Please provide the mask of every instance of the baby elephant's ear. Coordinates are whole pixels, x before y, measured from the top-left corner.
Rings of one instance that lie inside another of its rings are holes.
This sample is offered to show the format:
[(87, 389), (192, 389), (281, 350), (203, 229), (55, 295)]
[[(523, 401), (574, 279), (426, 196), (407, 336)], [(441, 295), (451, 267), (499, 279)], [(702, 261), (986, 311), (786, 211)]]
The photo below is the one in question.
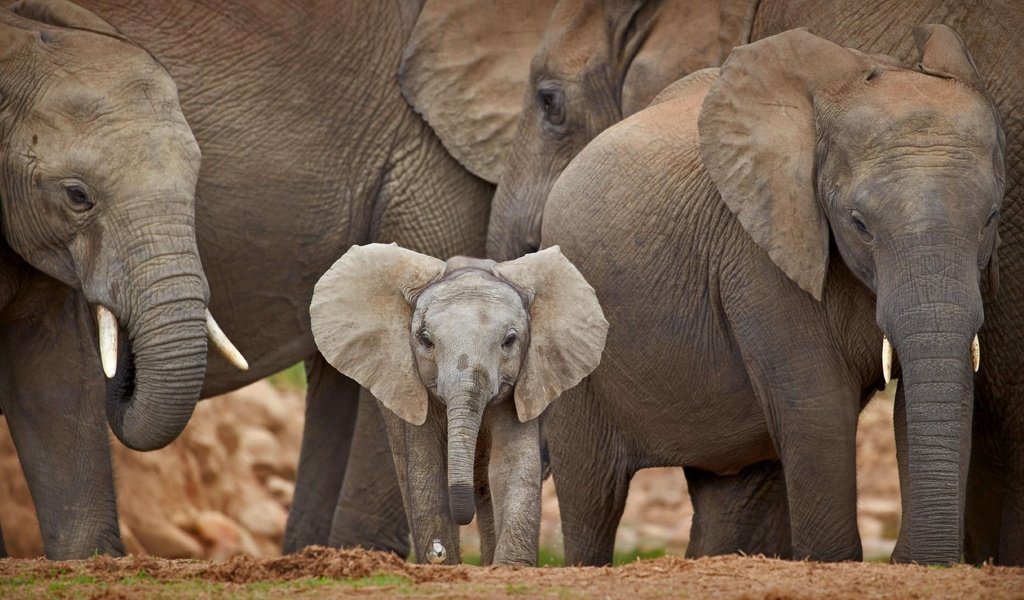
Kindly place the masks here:
[(412, 311), (409, 300), (415, 293), (442, 275), (446, 267), (443, 261), (389, 244), (372, 244), (364, 246), (354, 246), (333, 265), (316, 284), (310, 308), (312, 331), (320, 352), (331, 365), (369, 390), (382, 404), (404, 420), (415, 425), (424, 424), (428, 412), (427, 392), (418, 375), (409, 341)]
[(557, 245), (493, 267), (494, 273), (522, 291), (530, 298), (530, 343), (516, 386), (514, 395), (519, 421), (526, 422), (540, 415), (555, 398), (578, 383), (598, 366), (604, 348), (608, 326), (594, 291), (575, 267), (564, 256)]
[(90, 31), (125, 39), (123, 35), (109, 23), (94, 13), (66, 0), (19, 0), (10, 6), (10, 10), (17, 15), (43, 23), (55, 26)]

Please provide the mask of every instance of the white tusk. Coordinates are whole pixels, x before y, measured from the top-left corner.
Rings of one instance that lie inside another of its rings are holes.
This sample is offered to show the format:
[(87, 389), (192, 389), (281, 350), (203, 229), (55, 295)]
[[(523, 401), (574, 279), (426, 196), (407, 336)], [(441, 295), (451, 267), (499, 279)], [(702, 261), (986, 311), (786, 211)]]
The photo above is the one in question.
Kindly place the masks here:
[(973, 372), (978, 372), (980, 365), (981, 356), (980, 343), (978, 336), (976, 335), (973, 340), (971, 347), (971, 355), (973, 367)]
[(891, 379), (891, 372), (894, 355), (894, 350), (887, 338), (883, 334), (882, 349), (882, 367), (884, 380), (887, 385)]
[(206, 314), (206, 321), (208, 337), (215, 348), (231, 362), (234, 366), (243, 371), (249, 370), (249, 366), (246, 360), (225, 334), (216, 322), (211, 313), (207, 309)]
[(118, 324), (116, 316), (109, 309), (102, 305), (97, 305), (96, 314), (99, 332), (98, 331), (101, 364), (105, 375), (108, 379), (114, 377), (117, 369), (118, 351)]

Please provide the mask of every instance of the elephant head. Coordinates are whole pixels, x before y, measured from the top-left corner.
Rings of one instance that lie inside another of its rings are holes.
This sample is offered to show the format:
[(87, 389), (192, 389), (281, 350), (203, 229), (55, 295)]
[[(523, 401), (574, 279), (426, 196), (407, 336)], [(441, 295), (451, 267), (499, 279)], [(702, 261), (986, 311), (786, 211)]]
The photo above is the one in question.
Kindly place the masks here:
[[(473, 474), (477, 438), (484, 410), (491, 403), (513, 401), (521, 423), (538, 417), (557, 396), (589, 374), (599, 363), (608, 327), (593, 290), (556, 247), (507, 263), (458, 258), (445, 262), (391, 245), (353, 246), (317, 283), (311, 305), (312, 331), (321, 353), (337, 369), (369, 389), (383, 406), (411, 425), (422, 425), (428, 417), (428, 402), (443, 403), (447, 417), (447, 478), (451, 514), (458, 524), (467, 524), (474, 515)], [(412, 465), (419, 472), (431, 472), (440, 465)]]
[[(206, 309), (209, 293), (195, 242), (194, 204), (201, 153), (179, 106), (177, 90), (169, 74), (148, 52), (131, 43), (98, 16), (65, 1), (20, 2), (10, 11), (0, 12), (0, 97), (0, 207), (4, 243), (32, 267), (78, 290), (96, 307), (102, 363), (108, 377), (117, 375), (108, 385), (107, 412), (112, 431), (129, 447), (143, 450), (161, 447), (173, 440), (189, 420), (206, 372), (207, 329), (218, 330)], [(118, 359), (117, 343), (121, 327), (127, 332), (128, 347)]]
[(830, 302), (825, 286), (831, 247), (859, 280), (876, 294), (876, 321), (883, 334), (883, 362), (891, 363), (891, 347), (897, 351), (902, 367), (900, 386), (906, 405), (908, 474), (901, 545), (894, 558), (928, 562), (957, 562), (961, 555), (964, 490), (970, 444), (973, 378), (980, 357), (976, 334), (984, 320), (980, 288), (986, 269), (990, 284), (996, 279), (997, 224), (1004, 183), (1004, 137), (998, 112), (984, 90), (969, 53), (955, 33), (945, 26), (931, 25), (914, 29), (920, 56), (915, 68), (903, 68), (886, 59), (848, 50), (799, 29), (735, 49), (707, 94), (699, 119), (701, 157), (722, 198), (752, 238), (787, 276), (817, 299)]
[(665, 86), (692, 71), (719, 63), (734, 45), (746, 42), (757, 1), (753, 0), (547, 0), (473, 2), (469, 0), (429, 0), (421, 12), (401, 65), (400, 80), (405, 98), (427, 120), (451, 154), (476, 175), (498, 185), (488, 233), (488, 256), (505, 261), (539, 248), (541, 215), (548, 191), (570, 160), (602, 130), (645, 106)]

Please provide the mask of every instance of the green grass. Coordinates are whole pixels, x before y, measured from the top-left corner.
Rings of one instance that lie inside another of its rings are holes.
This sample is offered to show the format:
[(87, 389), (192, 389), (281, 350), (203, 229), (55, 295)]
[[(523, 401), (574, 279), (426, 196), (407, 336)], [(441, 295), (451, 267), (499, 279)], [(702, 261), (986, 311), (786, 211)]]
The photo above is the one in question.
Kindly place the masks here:
[(305, 368), (304, 363), (298, 363), (286, 369), (268, 377), (268, 381), (275, 387), (280, 390), (305, 392), (307, 387)]

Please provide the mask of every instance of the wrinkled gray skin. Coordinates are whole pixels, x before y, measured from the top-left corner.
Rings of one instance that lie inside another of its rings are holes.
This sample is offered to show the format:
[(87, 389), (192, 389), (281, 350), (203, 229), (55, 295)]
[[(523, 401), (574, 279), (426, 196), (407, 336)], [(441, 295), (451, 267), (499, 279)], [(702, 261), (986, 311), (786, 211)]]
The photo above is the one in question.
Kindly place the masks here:
[[(941, 2), (910, 1), (894, 3), (883, 0), (844, 0), (822, 3), (811, 0), (762, 0), (751, 36), (754, 40), (802, 25), (841, 44), (910, 61), (915, 56), (909, 28), (920, 23), (945, 23), (956, 29), (969, 48), (984, 82), (1004, 118), (1006, 133), (1006, 188), (999, 228), (1000, 244), (998, 294), (986, 287), (984, 296), (986, 320), (979, 335), (984, 349), (983, 367), (975, 378), (974, 429), (965, 516), (964, 557), (968, 562), (979, 563), (989, 560), (1005, 565), (1024, 565), (1024, 469), (1024, 383), (1019, 376), (1024, 370), (1024, 281), (1022, 253), (1024, 238), (1024, 120), (1021, 115), (1024, 105), (1024, 47), (1019, 42), (1024, 25), (1024, 12), (1015, 0), (989, 0), (973, 3), (945, 0)], [(906, 399), (898, 395), (896, 417), (898, 457), (901, 465), (901, 488), (906, 488), (908, 427)], [(904, 496), (904, 511), (913, 508), (912, 500)]]
[[(225, 3), (97, 0), (81, 2), (159, 60), (171, 77), (142, 49), (113, 38), (59, 29), (50, 43), (26, 31), (32, 53), (10, 62), (16, 88), (38, 93), (37, 101), (69, 103), (39, 113), (40, 126), (3, 127), (7, 151), (3, 176), (5, 259), (0, 269), (3, 404), (40, 517), (47, 557), (80, 558), (99, 552), (122, 554), (103, 411), (105, 390), (96, 350), (96, 326), (86, 303), (101, 302), (114, 309), (133, 348), (136, 399), (152, 389), (157, 406), (133, 418), (129, 408), (121, 436), (133, 446), (151, 448), (170, 442), (185, 423), (196, 399), (232, 390), (305, 359), (310, 377), (306, 431), (285, 548), (291, 551), (312, 543), (355, 544), (407, 553), (407, 528), (381, 420), (372, 400), (358, 401), (359, 388), (319, 358), (309, 328), (308, 306), (315, 281), (353, 243), (390, 240), (435, 256), (481, 255), (491, 187), (462, 170), (400, 96), (395, 79), (402, 49), (416, 18), (418, 3)], [(243, 374), (213, 352), (207, 365), (202, 315), (208, 283), (211, 311), (251, 365)], [(87, 28), (108, 27), (95, 16), (60, 3), (28, 2), (15, 7), (44, 20)], [(60, 185), (75, 175), (95, 192), (96, 208), (83, 218)], [(134, 373), (123, 355), (117, 380), (105, 392), (118, 417)], [(60, 86), (28, 85), (47, 82), (43, 60), (70, 64)], [(95, 45), (102, 52), (53, 52), (72, 43)], [(46, 209), (18, 214), (25, 193)], [(30, 124), (30, 105), (4, 103), (6, 111), (20, 110)], [(199, 155), (184, 118), (203, 151), (203, 168), (196, 182)], [(33, 152), (39, 156), (36, 180), (26, 170)], [(193, 237), (193, 197), (198, 246), (206, 279), (201, 271)], [(345, 478), (347, 457), (359, 477)], [(181, 112), (177, 112), (172, 77), (180, 92)], [(107, 103), (90, 100), (103, 90)]]
[(905, 516), (895, 559), (945, 563), (961, 559), (963, 502), (970, 445), (972, 389), (970, 344), (983, 319), (979, 281), (994, 252), (1003, 163), (998, 115), (978, 85), (971, 62), (955, 37), (944, 33), (930, 41), (920, 61), (932, 75), (891, 67), (801, 32), (790, 32), (734, 52), (715, 83), (715, 73), (700, 73), (665, 92), (667, 99), (609, 129), (579, 154), (554, 187), (544, 215), (543, 244), (558, 244), (595, 288), (611, 324), (603, 365), (551, 408), (545, 420), (569, 563), (608, 563), (631, 475), (642, 467), (684, 465), (724, 475), (765, 460), (779, 459), (784, 466), (794, 555), (823, 561), (861, 558), (856, 518), (855, 435), (859, 409), (881, 384), (880, 344), (883, 331), (894, 345), (902, 371), (899, 394), (909, 436), (903, 443)]
[(598, 365), (608, 328), (593, 290), (556, 247), (507, 263), (459, 257), (446, 263), (393, 245), (354, 246), (317, 283), (310, 311), (313, 331), (318, 347), (331, 365), (368, 387), (381, 403), (419, 561), (429, 562), (431, 541), (437, 539), (446, 547), (448, 564), (460, 563), (458, 526), (469, 524), (478, 510), (481, 535), (481, 557), (484, 564), (536, 565), (540, 524), (541, 469), (539, 414), (563, 391), (575, 385)]
[(209, 292), (196, 247), (193, 210), (201, 154), (178, 103), (177, 89), (169, 74), (146, 51), (115, 36), (50, 27), (4, 12), (0, 12), (0, 88), (0, 144), (3, 148), (0, 186), (3, 238), (0, 244), (0, 399), (37, 506), (44, 542), (51, 556), (86, 556), (94, 550), (122, 553), (114, 505), (101, 373), (96, 350), (96, 326), (90, 305), (104, 304), (117, 316), (132, 352), (122, 361), (123, 377), (108, 396), (107, 417), (114, 432), (129, 446), (142, 449), (160, 446), (173, 439), (188, 421), (202, 385), (206, 361), (205, 313)]
[[(1015, 0), (986, 0), (979, 2), (908, 0), (896, 2), (889, 0), (764, 0), (746, 3), (750, 13), (739, 20), (747, 30), (723, 36), (724, 44), (755, 40), (798, 27), (807, 27), (818, 35), (867, 52), (889, 54), (906, 63), (916, 56), (910, 29), (922, 23), (944, 23), (955, 28), (970, 47), (986, 86), (1004, 117), (1007, 136), (1007, 178), (1000, 236), (1003, 241), (1001, 291), (985, 295), (988, 317), (980, 336), (987, 350), (985, 365), (977, 378), (975, 430), (965, 526), (965, 558), (976, 563), (992, 558), (999, 564), (1024, 564), (1024, 493), (1024, 396), (1018, 374), (1024, 371), (1024, 322), (1020, 267), (1024, 262), (1017, 257), (1024, 233), (1021, 180), (1024, 122), (1018, 115), (1024, 102), (1024, 47), (1017, 42), (1024, 25), (1024, 14)], [(617, 103), (629, 115), (624, 98), (631, 88), (629, 79), (608, 81), (609, 74), (620, 73), (608, 52), (615, 26), (606, 31), (604, 21), (580, 19), (571, 27), (548, 31), (531, 67), (531, 82), (495, 201), (488, 233), (488, 257), (504, 261), (536, 247), (546, 195), (563, 168), (586, 143), (613, 122)], [(749, 505), (750, 500), (781, 496), (781, 470), (767, 463), (762, 474), (747, 472), (733, 493), (724, 481), (713, 487), (734, 497), (732, 504)], [(549, 111), (576, 123), (563, 137), (551, 137), (546, 115)], [(692, 52), (690, 44), (671, 44), (655, 65), (681, 65), (684, 59), (671, 51)], [(575, 91), (564, 95), (562, 104), (541, 103), (542, 83)], [(723, 31), (743, 13), (744, 5), (722, 2)], [(785, 521), (784, 506), (766, 507), (769, 522)], [(763, 531), (755, 537), (780, 540), (766, 550), (785, 548), (780, 532)], [(905, 448), (903, 410), (897, 413), (898, 446)], [(751, 530), (765, 519), (747, 512), (745, 517)], [(694, 490), (695, 478), (707, 479), (687, 468), (688, 485)], [(735, 545), (726, 537), (711, 544), (723, 549)], [(574, 53), (562, 50), (568, 39), (574, 39)], [(713, 522), (737, 522), (730, 515)], [(678, 32), (673, 40), (693, 37)], [(698, 511), (694, 523), (695, 531), (701, 516)]]

